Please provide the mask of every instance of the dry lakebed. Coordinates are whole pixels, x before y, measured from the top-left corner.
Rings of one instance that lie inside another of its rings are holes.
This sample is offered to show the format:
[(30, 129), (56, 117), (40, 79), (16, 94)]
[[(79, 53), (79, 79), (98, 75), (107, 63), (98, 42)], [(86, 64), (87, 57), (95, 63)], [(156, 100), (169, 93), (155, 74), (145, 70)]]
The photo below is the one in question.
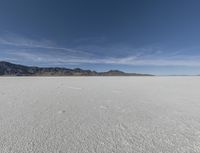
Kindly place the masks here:
[(158, 77), (153, 77), (0, 77), (0, 153), (200, 153), (200, 77)]

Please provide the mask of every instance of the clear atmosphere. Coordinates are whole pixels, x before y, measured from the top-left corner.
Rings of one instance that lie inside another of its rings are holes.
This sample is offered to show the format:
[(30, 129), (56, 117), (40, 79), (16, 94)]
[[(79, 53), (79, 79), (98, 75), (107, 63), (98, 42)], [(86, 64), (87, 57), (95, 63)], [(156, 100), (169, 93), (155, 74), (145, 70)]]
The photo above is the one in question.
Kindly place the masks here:
[(26, 65), (62, 67), (73, 68), (77, 67), (99, 71), (104, 71), (112, 69), (116, 69), (128, 72), (134, 72), (164, 75), (173, 74), (188, 74), (186, 75), (200, 74), (200, 0), (151, 0), (98, 0), (36, 0), (0, 0), (0, 60)]

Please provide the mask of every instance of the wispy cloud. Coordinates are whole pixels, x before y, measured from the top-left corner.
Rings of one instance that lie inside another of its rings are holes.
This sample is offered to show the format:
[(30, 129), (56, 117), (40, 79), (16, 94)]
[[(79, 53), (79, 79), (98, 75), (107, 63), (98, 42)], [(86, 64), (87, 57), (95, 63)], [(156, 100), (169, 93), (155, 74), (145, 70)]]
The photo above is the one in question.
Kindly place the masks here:
[(143, 58), (136, 56), (131, 56), (119, 58), (112, 57), (102, 58), (91, 58), (75, 56), (68, 55), (64, 56), (56, 55), (58, 56), (49, 55), (41, 53), (37, 55), (33, 53), (21, 52), (19, 53), (10, 53), (11, 57), (14, 57), (15, 61), (18, 60), (18, 61), (23, 60), (31, 61), (33, 63), (42, 63), (48, 65), (64, 65), (68, 64), (72, 65), (87, 64), (103, 64), (122, 65), (143, 66), (200, 66), (200, 56), (191, 56), (189, 57), (179, 56), (167, 58), (159, 58), (153, 57)]
[[(14, 35), (10, 36), (0, 36), (0, 48), (3, 47), (0, 51), (0, 60), (4, 60), (21, 63), (30, 63), (34, 65), (40, 64), (50, 66), (48, 65), (55, 66), (69, 65), (94, 64), (105, 64), (118, 65), (141, 66), (200, 66), (200, 55), (190, 55), (180, 54), (183, 52), (179, 50), (167, 53), (161, 48), (157, 47), (153, 47), (133, 48), (123, 45), (119, 46), (103, 47), (96, 47), (87, 46), (86, 52), (84, 47), (78, 49), (62, 47), (57, 45), (52, 41), (46, 40), (44, 39), (40, 41), (28, 38), (18, 36)], [(105, 53), (101, 56), (101, 52)], [(97, 51), (92, 51), (96, 49)]]
[(7, 35), (5, 35), (0, 37), (0, 45), (4, 45), (9, 46), (18, 47), (19, 49), (23, 47), (27, 48), (38, 49), (42, 49), (58, 51), (63, 51), (67, 54), (79, 54), (83, 56), (91, 56), (91, 53), (81, 50), (68, 48), (64, 47), (57, 46), (54, 42), (46, 39), (38, 40), (36, 40), (20, 36), (11, 34)]

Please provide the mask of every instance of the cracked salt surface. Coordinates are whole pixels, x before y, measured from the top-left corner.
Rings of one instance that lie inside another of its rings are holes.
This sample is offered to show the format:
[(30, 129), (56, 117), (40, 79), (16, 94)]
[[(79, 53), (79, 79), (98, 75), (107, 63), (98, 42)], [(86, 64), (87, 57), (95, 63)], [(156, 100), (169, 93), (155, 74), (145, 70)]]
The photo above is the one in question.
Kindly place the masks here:
[(200, 93), (200, 77), (100, 77), (26, 77), (13, 78), (5, 77), (0, 79), (0, 153), (78, 153), (162, 153), (200, 153)]

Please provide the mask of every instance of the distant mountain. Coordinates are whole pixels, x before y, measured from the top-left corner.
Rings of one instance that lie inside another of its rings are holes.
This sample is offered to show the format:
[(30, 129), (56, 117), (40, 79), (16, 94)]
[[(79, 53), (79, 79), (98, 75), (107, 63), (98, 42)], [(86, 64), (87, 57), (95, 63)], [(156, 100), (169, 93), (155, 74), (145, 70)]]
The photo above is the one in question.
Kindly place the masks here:
[(0, 76), (151, 76), (153, 75), (145, 74), (131, 73), (127, 73), (117, 70), (111, 70), (107, 72), (99, 72), (88, 70), (83, 70), (79, 68), (73, 69), (64, 68), (54, 67), (45, 68), (41, 67), (33, 67), (20, 65), (7, 62), (3, 61), (0, 61)]

